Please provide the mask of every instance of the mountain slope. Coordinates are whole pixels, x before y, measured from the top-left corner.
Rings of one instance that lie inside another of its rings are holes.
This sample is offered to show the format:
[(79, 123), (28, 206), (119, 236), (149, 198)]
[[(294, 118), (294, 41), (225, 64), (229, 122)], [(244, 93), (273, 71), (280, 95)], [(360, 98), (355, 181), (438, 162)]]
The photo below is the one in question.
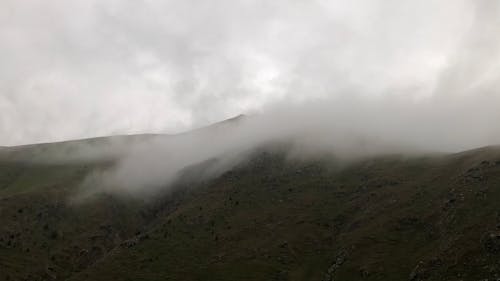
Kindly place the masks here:
[(0, 280), (476, 280), (497, 278), (500, 273), (500, 149), (495, 146), (449, 155), (404, 156), (392, 155), (341, 163), (332, 158), (300, 160), (289, 158), (283, 149), (264, 148), (255, 152), (245, 161), (214, 179), (198, 182), (189, 181), (197, 176), (196, 169), (204, 169), (204, 164), (185, 171), (184, 180), (177, 183), (170, 192), (146, 198), (99, 194), (83, 202), (75, 203), (70, 200), (87, 174), (113, 167), (115, 159), (107, 158), (61, 164), (15, 160), (11, 158), (0, 158)]

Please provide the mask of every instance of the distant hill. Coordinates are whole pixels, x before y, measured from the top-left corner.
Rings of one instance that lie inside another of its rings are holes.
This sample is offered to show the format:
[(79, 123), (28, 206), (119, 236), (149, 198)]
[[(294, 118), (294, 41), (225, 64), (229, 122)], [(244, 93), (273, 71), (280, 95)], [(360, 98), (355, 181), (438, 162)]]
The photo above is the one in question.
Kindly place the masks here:
[[(126, 150), (129, 145), (143, 138), (172, 137), (145, 135), (115, 137), (7, 148), (0, 150), (0, 280), (291, 280), (496, 280), (500, 275), (500, 147), (487, 147), (448, 155), (392, 155), (364, 158), (346, 163), (327, 157), (300, 160), (287, 158), (286, 145), (277, 147), (261, 147), (250, 154), (246, 160), (215, 178), (202, 181), (188, 181), (209, 165), (205, 162), (186, 170), (170, 191), (145, 198), (113, 194), (98, 194), (82, 203), (69, 200), (79, 191), (80, 182), (90, 173), (108, 169), (116, 164), (113, 150)], [(37, 161), (50, 155), (79, 149), (105, 157), (74, 158), (65, 162)]]

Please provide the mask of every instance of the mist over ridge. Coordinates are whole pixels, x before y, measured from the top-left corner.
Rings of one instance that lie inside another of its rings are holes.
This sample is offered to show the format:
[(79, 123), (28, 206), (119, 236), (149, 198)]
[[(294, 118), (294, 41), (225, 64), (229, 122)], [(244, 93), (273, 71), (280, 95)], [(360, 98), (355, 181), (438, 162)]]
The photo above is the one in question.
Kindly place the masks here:
[[(61, 146), (42, 145), (22, 153), (22, 158), (34, 162), (61, 163), (107, 160), (114, 163), (114, 167), (90, 176), (83, 185), (93, 185), (94, 181), (110, 189), (139, 190), (167, 186), (187, 167), (216, 159), (222, 164), (214, 170), (227, 170), (247, 157), (248, 152), (271, 143), (282, 142), (291, 144), (291, 154), (299, 157), (326, 154), (345, 159), (394, 153), (455, 152), (500, 143), (500, 130), (496, 123), (500, 118), (500, 30), (500, 4), (494, 1), (357, 1), (347, 3), (343, 1), (223, 1), (211, 5), (188, 2), (178, 3), (81, 1), (71, 5), (58, 1), (31, 6), (12, 1), (5, 2), (2, 11), (7, 17), (0, 30), (7, 43), (1, 47), (0, 86), (0, 145), (15, 145), (112, 135), (149, 133), (157, 135), (105, 138), (100, 141), (66, 143)], [(190, 131), (238, 114), (247, 116), (219, 126)]]
[(483, 101), (476, 94), (473, 98), (465, 96), (438, 102), (431, 99), (417, 101), (405, 98), (377, 99), (369, 101), (364, 98), (345, 98), (320, 101), (316, 103), (279, 105), (264, 113), (242, 116), (194, 131), (172, 136), (156, 136), (139, 141), (119, 152), (117, 165), (111, 170), (90, 176), (84, 185), (104, 187), (109, 191), (144, 192), (168, 187), (186, 168), (216, 159), (208, 172), (215, 176), (230, 169), (248, 157), (256, 149), (279, 143), (288, 144), (288, 153), (290, 157), (306, 158), (328, 155), (342, 161), (390, 154), (415, 155), (430, 153), (452, 153), (500, 143), (500, 131), (495, 122), (500, 116), (496, 105), (500, 100), (492, 100), (492, 96), (485, 96)]

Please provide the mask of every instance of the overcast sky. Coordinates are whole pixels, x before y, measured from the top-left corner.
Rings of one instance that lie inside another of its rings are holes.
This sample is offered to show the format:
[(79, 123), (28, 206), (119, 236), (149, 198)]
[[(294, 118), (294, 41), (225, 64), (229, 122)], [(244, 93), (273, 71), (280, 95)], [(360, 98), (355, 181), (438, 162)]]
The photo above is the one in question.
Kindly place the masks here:
[(212, 1), (64, 0), (1, 0), (0, 5), (0, 145), (11, 145), (62, 140), (116, 134), (151, 132), (173, 133), (204, 125), (243, 113), (257, 114), (282, 103), (298, 104), (320, 99), (330, 100), (347, 95), (359, 95), (368, 99), (391, 96), (407, 96), (412, 100), (441, 99), (445, 96), (498, 95), (500, 66), (500, 2), (493, 0), (430, 0), (426, 1), (382, 0), (251, 1), (223, 0)]

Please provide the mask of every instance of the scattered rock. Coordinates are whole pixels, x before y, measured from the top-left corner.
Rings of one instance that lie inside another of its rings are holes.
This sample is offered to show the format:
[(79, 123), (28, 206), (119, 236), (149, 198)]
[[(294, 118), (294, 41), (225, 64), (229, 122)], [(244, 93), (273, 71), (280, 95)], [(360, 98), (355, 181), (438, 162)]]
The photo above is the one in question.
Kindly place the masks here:
[(334, 275), (338, 268), (345, 262), (347, 255), (348, 254), (344, 251), (341, 251), (337, 256), (335, 262), (331, 265), (327, 271), (326, 275), (325, 273), (324, 281), (334, 281)]
[(121, 243), (120, 242), (120, 246), (128, 248), (134, 247), (138, 242), (138, 239), (137, 238), (134, 238), (126, 240)]
[(148, 240), (150, 238), (149, 234), (143, 234), (138, 237), (139, 241)]
[(417, 281), (424, 280), (428, 279), (431, 275), (432, 272), (442, 266), (443, 263), (441, 259), (434, 257), (427, 261), (428, 262), (421, 261), (417, 264), (409, 275), (409, 280), (412, 281)]
[(281, 243), (280, 243), (279, 247), (282, 248), (283, 248), (287, 247), (288, 243), (289, 242), (285, 241)]
[(425, 270), (423, 269), (424, 265), (424, 261), (420, 261), (414, 268), (410, 274), (409, 276), (409, 280), (411, 281), (415, 281), (422, 280), (425, 276)]
[(489, 166), (490, 164), (490, 162), (486, 160), (482, 161), (480, 165), (483, 166)]
[(480, 168), (476, 167), (468, 169), (464, 175), (464, 179), (465, 183), (483, 182), (485, 179), (485, 178)]

